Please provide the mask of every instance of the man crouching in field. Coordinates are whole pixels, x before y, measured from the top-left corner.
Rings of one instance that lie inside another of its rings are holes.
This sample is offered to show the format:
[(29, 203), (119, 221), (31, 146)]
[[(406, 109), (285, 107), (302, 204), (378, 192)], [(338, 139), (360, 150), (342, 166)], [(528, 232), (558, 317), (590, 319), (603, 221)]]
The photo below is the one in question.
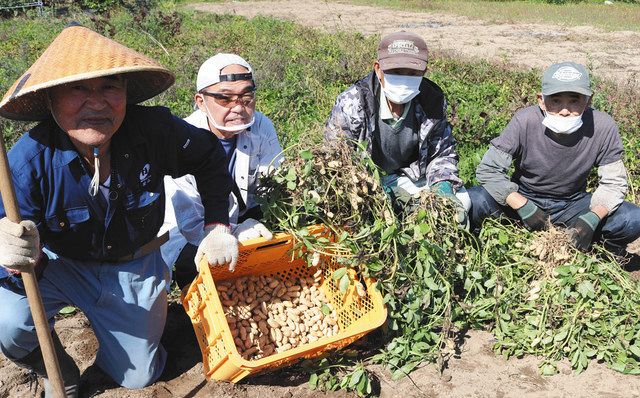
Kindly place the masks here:
[(367, 150), (375, 164), (386, 173), (382, 180), (385, 190), (397, 199), (425, 190), (431, 190), (454, 201), (458, 209), (458, 221), (465, 226), (467, 222), (466, 207), (462, 201), (468, 202), (468, 197), (458, 175), (456, 145), (446, 113), (447, 103), (442, 89), (432, 81), (424, 77), (427, 69), (428, 53), (426, 44), (422, 38), (410, 32), (397, 32), (382, 38), (377, 51), (378, 56), (373, 66), (373, 71), (338, 96), (325, 127), (325, 139), (345, 138), (366, 143)]
[[(217, 137), (225, 150), (228, 170), (234, 181), (229, 201), (229, 220), (234, 234), (240, 242), (261, 237), (269, 241), (273, 235), (259, 220), (262, 214), (256, 200), (256, 192), (260, 183), (260, 177), (283, 162), (282, 150), (273, 124), (269, 118), (256, 110), (256, 84), (252, 67), (246, 60), (235, 54), (218, 53), (204, 62), (199, 69), (196, 82), (195, 102), (198, 108), (184, 120), (195, 126), (209, 131)], [(180, 289), (190, 284), (197, 275), (197, 245), (205, 234), (202, 226), (204, 214), (196, 182), (191, 174), (175, 179), (165, 176), (165, 189), (167, 200), (164, 225), (161, 229), (169, 231), (169, 242), (162, 247), (163, 258), (168, 265), (175, 265), (175, 279)]]
[[(238, 253), (236, 238), (230, 234), (227, 207), (232, 182), (227, 170), (224, 150), (215, 136), (174, 116), (165, 108), (134, 105), (166, 90), (174, 81), (173, 74), (149, 58), (81, 26), (65, 28), (44, 53), (7, 93), (0, 104), (0, 115), (11, 119), (41, 121), (14, 145), (8, 155), (22, 222), (15, 223), (5, 216), (5, 202), (0, 208), (0, 350), (9, 359), (45, 377), (45, 368), (20, 272), (35, 269), (45, 311), (52, 326), (57, 312), (66, 305), (78, 307), (88, 317), (99, 344), (95, 363), (117, 383), (128, 388), (142, 388), (154, 382), (164, 370), (167, 354), (160, 342), (166, 320), (168, 271), (160, 253), (160, 246), (167, 238), (156, 236), (165, 216), (163, 176), (179, 177), (188, 173), (195, 175), (204, 208), (204, 224), (214, 226), (199, 245), (211, 264), (235, 261)], [(54, 334), (53, 338), (67, 397), (78, 397), (80, 371)], [(45, 398), (53, 394), (45, 378)]]
[[(527, 107), (517, 112), (500, 136), (493, 140), (476, 171), (480, 185), (469, 190), (472, 206), (470, 214), (472, 225), (477, 228), (486, 217), (504, 215), (521, 220), (531, 230), (545, 229), (550, 223), (571, 228), (572, 242), (579, 250), (587, 250), (594, 239), (602, 238), (611, 249), (620, 254), (626, 251), (637, 256), (640, 251), (638, 240), (640, 236), (640, 207), (623, 200), (627, 189), (627, 173), (622, 160), (623, 148), (617, 125), (611, 117), (590, 107), (592, 94), (588, 72), (584, 66), (569, 61), (552, 65), (544, 72), (542, 79), (542, 92), (538, 94), (538, 105)], [(594, 166), (598, 167), (599, 184), (593, 194), (586, 192), (588, 174)], [(506, 174), (515, 160), (515, 170), (511, 178)]]

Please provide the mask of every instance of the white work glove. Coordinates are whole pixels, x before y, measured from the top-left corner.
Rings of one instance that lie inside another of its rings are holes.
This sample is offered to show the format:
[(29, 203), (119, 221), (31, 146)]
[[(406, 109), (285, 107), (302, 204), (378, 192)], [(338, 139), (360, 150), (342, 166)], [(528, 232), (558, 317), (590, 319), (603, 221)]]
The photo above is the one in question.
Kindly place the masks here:
[(201, 259), (204, 255), (210, 265), (223, 265), (228, 263), (230, 272), (234, 270), (238, 259), (238, 242), (235, 236), (231, 234), (230, 227), (220, 224), (205, 227), (205, 236), (199, 245), (195, 258), (196, 269), (199, 271), (199, 265)]
[(640, 256), (640, 238), (637, 238), (637, 239), (627, 245), (626, 250), (628, 253), (638, 255)]
[(271, 240), (273, 237), (273, 235), (263, 224), (256, 220), (251, 218), (248, 218), (240, 224), (236, 226), (233, 232), (234, 235), (238, 240), (240, 242), (261, 237), (265, 238), (267, 240)]
[(31, 270), (39, 260), (40, 252), (40, 242), (38, 229), (33, 221), (29, 220), (24, 220), (17, 224), (5, 217), (0, 220), (0, 265), (13, 270), (24, 272)]

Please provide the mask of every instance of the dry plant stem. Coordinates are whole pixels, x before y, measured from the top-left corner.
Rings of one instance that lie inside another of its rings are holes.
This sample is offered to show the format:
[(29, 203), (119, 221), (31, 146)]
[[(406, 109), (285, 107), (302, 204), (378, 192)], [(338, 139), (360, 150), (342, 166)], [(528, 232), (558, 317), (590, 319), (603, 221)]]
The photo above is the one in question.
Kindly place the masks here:
[(446, 362), (451, 355), (451, 352), (446, 352), (447, 344), (448, 339), (451, 337), (452, 333), (451, 311), (451, 303), (449, 303), (445, 309), (444, 318), (441, 335), (443, 337), (441, 340), (437, 358), (436, 362), (438, 366), (438, 369), (441, 375), (443, 374), (446, 364)]

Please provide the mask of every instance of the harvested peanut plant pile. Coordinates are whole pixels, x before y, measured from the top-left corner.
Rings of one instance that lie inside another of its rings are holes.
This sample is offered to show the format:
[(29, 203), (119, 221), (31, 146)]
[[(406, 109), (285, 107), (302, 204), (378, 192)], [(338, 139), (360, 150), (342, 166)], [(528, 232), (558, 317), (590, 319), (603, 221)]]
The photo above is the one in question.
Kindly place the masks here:
[[(343, 266), (332, 274), (344, 292), (352, 282), (346, 268), (354, 268), (359, 275), (376, 277), (387, 304), (389, 321), (381, 351), (371, 359), (390, 367), (394, 378), (402, 377), (423, 361), (441, 359), (451, 345), (451, 338), (460, 310), (455, 304), (454, 288), (461, 283), (466, 263), (477, 257), (468, 255), (465, 247), (473, 252), (472, 238), (455, 224), (455, 205), (431, 192), (411, 198), (406, 211), (396, 214), (388, 197), (380, 185), (379, 171), (369, 157), (351, 143), (339, 141), (321, 148), (301, 151), (298, 157), (290, 160), (262, 183), (261, 202), (265, 219), (272, 228), (292, 233), (299, 241), (299, 255), (306, 253), (323, 253), (334, 257)], [(338, 239), (332, 240), (310, 235), (305, 227), (317, 223), (326, 224)], [(345, 376), (348, 388), (352, 383), (358, 393), (367, 393), (356, 387), (366, 372), (358, 372), (359, 377), (353, 378), (357, 368)], [(336, 386), (337, 380), (329, 378), (325, 371), (326, 387)], [(309, 263), (313, 266), (314, 256), (308, 256)]]
[(623, 373), (640, 374), (640, 288), (620, 266), (612, 256), (602, 248), (596, 247), (593, 253), (582, 253), (572, 248), (566, 232), (555, 228), (546, 231), (531, 233), (511, 225), (505, 225), (492, 220), (485, 223), (480, 239), (483, 243), (482, 260), (471, 269), (465, 286), (470, 298), (470, 318), (478, 324), (491, 320), (497, 341), (495, 349), (507, 357), (533, 354), (543, 358), (540, 366), (543, 374), (557, 373), (557, 361), (567, 357), (577, 373), (584, 370), (592, 358), (604, 362), (612, 368)]
[[(557, 361), (567, 358), (577, 373), (583, 371), (592, 359), (606, 362), (613, 369), (626, 373), (640, 373), (640, 288), (606, 250), (596, 245), (590, 253), (577, 252), (571, 245), (566, 232), (552, 227), (548, 231), (533, 233), (507, 220), (487, 220), (478, 239), (457, 226), (453, 203), (427, 191), (404, 201), (401, 209), (394, 211), (391, 201), (380, 185), (380, 172), (359, 146), (347, 142), (340, 142), (320, 148), (302, 151), (263, 182), (262, 208), (270, 228), (291, 232), (298, 240), (296, 254), (321, 253), (333, 256), (342, 266), (333, 275), (343, 292), (354, 282), (346, 269), (353, 268), (357, 274), (376, 277), (387, 307), (388, 322), (376, 354), (338, 355), (313, 364), (310, 386), (329, 389), (346, 388), (365, 396), (371, 389), (366, 364), (373, 360), (387, 366), (395, 379), (407, 375), (421, 362), (434, 361), (443, 369), (449, 356), (454, 352), (456, 333), (466, 327), (490, 329), (496, 337), (495, 350), (508, 357), (532, 354), (541, 357), (541, 373), (551, 374), (557, 371)], [(305, 226), (322, 222), (334, 232), (336, 240), (310, 235)], [(313, 265), (315, 256), (307, 255), (309, 264)]]

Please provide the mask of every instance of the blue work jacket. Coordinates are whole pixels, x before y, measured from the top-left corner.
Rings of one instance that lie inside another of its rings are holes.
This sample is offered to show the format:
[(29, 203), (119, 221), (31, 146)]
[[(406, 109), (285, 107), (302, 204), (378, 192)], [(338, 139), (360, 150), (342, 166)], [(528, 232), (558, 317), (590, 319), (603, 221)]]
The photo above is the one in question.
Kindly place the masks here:
[[(8, 153), (18, 204), (22, 218), (33, 220), (39, 228), (41, 243), (51, 251), (72, 259), (110, 262), (129, 254), (156, 237), (164, 218), (165, 200), (163, 177), (169, 175), (175, 178), (187, 174), (194, 174), (203, 202), (205, 224), (218, 222), (228, 224), (228, 202), (232, 181), (226, 166), (226, 156), (218, 139), (208, 131), (199, 129), (172, 115), (167, 108), (157, 107), (128, 106), (123, 124), (111, 139), (111, 181), (108, 199), (100, 193), (92, 197), (88, 192), (92, 174), (66, 133), (61, 130), (53, 120), (44, 121), (21, 137)], [(4, 217), (5, 212), (3, 204), (0, 208), (0, 217)], [(7, 273), (0, 267), (0, 277)]]

